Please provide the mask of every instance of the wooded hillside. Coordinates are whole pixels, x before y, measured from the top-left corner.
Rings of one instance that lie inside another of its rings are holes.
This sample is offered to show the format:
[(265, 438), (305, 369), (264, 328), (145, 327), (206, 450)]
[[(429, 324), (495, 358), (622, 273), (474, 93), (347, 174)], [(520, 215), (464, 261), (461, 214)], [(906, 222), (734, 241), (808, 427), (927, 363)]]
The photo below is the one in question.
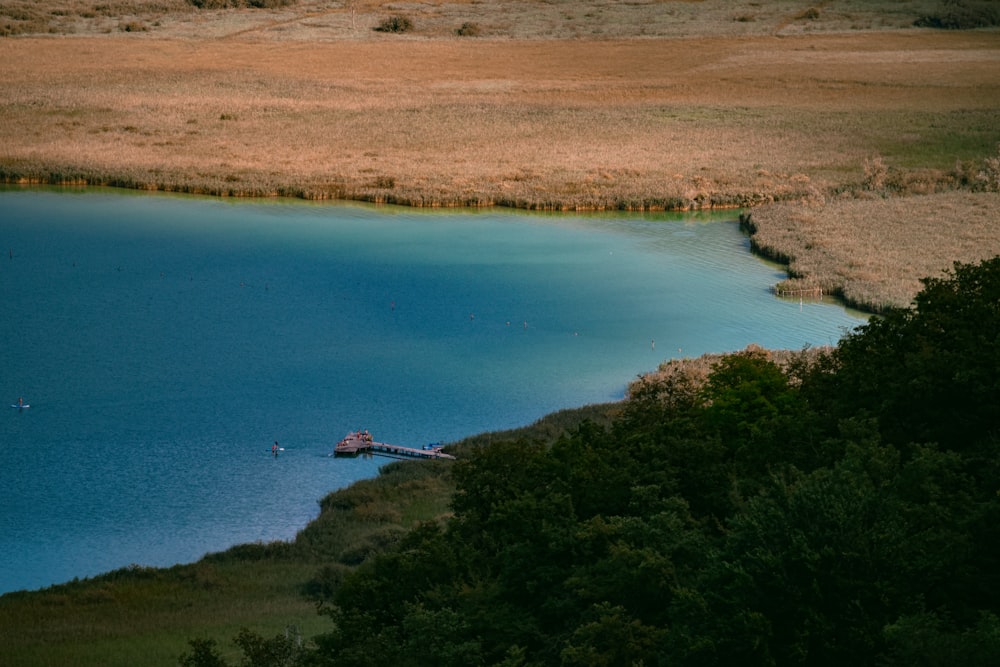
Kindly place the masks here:
[(315, 582), (310, 591), (333, 623), (314, 649), (292, 657), (304, 664), (345, 665), (994, 665), (1000, 660), (1000, 435), (997, 417), (1000, 369), (1000, 257), (978, 265), (956, 265), (949, 278), (926, 280), (913, 309), (895, 310), (851, 334), (830, 354), (781, 367), (755, 349), (721, 359), (703, 384), (677, 372), (633, 395), (619, 417), (608, 428), (588, 421), (550, 446), (523, 438), (469, 449), (451, 471), (457, 486), (450, 519), (420, 524), (386, 552), (369, 559), (342, 581)]

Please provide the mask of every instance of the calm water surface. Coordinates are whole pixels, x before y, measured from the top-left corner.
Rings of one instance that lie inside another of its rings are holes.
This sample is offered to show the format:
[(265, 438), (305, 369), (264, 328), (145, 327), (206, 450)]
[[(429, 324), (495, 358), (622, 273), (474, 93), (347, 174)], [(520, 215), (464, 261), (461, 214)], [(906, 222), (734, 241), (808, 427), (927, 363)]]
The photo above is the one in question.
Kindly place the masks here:
[[(627, 381), (672, 356), (742, 349), (749, 343), (792, 348), (833, 343), (862, 320), (837, 305), (780, 301), (767, 291), (782, 272), (751, 256), (732, 216), (546, 216), (496, 212), (434, 212), (281, 201), (251, 202), (100, 191), (0, 190), (0, 406), (0, 442), (6, 454), (0, 480), (0, 592), (46, 585), (134, 564), (166, 566), (243, 542), (292, 538), (317, 512), (320, 497), (357, 479), (372, 477), (384, 460), (329, 458), (334, 443), (352, 428), (367, 428), (384, 441), (414, 446), (526, 424), (556, 409), (621, 398)], [(20, 397), (32, 406), (26, 411), (7, 408)], [(275, 439), (286, 449), (276, 460), (269, 453)]]

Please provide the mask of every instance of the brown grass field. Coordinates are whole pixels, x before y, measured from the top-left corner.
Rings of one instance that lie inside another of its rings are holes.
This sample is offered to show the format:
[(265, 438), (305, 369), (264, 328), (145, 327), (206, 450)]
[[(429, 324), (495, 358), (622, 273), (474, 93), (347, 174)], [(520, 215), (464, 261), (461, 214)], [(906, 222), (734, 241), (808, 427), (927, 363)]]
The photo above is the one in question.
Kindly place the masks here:
[[(721, 0), (456, 2), (307, 1), (273, 9), (199, 10), (184, 0), (54, 1), (0, 0), (0, 168), (0, 180), (11, 182), (102, 184), (236, 196), (343, 198), (424, 206), (491, 205), (556, 209), (644, 209), (753, 206), (758, 246), (792, 263), (796, 284), (820, 285), (869, 310), (909, 303), (923, 275), (936, 275), (956, 262), (1000, 254), (1000, 153), (1000, 32), (997, 28), (943, 31), (912, 26), (942, 4), (931, 0), (801, 2), (786, 0), (732, 3)], [(410, 18), (412, 29), (399, 35), (372, 30), (392, 14)]]

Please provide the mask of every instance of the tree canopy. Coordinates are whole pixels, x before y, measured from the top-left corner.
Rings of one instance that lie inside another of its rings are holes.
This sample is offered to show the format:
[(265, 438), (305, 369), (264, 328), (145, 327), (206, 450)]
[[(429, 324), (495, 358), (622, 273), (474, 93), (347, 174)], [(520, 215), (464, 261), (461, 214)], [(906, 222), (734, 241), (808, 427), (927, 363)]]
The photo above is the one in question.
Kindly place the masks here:
[(927, 280), (913, 307), (889, 312), (849, 334), (835, 349), (807, 366), (782, 369), (759, 349), (726, 356), (700, 384), (677, 375), (632, 397), (609, 427), (586, 422), (551, 444), (520, 439), (472, 449), (452, 467), (456, 487), (450, 518), (415, 528), (393, 548), (367, 560), (318, 602), (333, 624), (302, 662), (319, 665), (589, 665), (992, 665), (1000, 663), (1000, 408), (1000, 257), (975, 265), (956, 265), (948, 276)]

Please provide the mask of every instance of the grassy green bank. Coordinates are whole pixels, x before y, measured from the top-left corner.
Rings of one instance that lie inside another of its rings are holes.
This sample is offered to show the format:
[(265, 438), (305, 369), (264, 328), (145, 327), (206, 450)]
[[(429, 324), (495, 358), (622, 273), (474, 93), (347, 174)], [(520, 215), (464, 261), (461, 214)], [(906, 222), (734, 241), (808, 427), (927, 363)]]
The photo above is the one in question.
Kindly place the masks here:
[(33, 592), (15, 592), (0, 597), (0, 642), (4, 647), (4, 665), (175, 665), (190, 638), (212, 638), (225, 647), (243, 626), (268, 637), (294, 626), (304, 638), (328, 630), (329, 621), (318, 616), (314, 604), (306, 595), (308, 582), (316, 577), (321, 566), (346, 569), (389, 545), (416, 522), (431, 520), (446, 513), (451, 488), (447, 465), (431, 462), (404, 462), (388, 466), (382, 476), (353, 485), (323, 499), (321, 515), (291, 542), (241, 545), (193, 563), (165, 569), (134, 567)]
[[(454, 489), (448, 461), (407, 461), (387, 463), (379, 477), (353, 484), (320, 500), (321, 514), (298, 534), (295, 541), (240, 545), (193, 563), (167, 568), (130, 567), (99, 576), (29, 592), (15, 592), (0, 596), (0, 644), (3, 648), (3, 664), (13, 666), (74, 665), (78, 667), (174, 666), (191, 639), (213, 639), (234, 662), (242, 653), (231, 641), (243, 627), (267, 638), (292, 629), (306, 639), (330, 630), (330, 620), (318, 614), (313, 597), (328, 594), (344, 574), (374, 555), (391, 547), (416, 523), (442, 520), (450, 514), (449, 500)], [(615, 404), (563, 411), (518, 430), (477, 435), (449, 446), (456, 454), (495, 441), (521, 437), (551, 441), (586, 418), (604, 424), (616, 408)]]

